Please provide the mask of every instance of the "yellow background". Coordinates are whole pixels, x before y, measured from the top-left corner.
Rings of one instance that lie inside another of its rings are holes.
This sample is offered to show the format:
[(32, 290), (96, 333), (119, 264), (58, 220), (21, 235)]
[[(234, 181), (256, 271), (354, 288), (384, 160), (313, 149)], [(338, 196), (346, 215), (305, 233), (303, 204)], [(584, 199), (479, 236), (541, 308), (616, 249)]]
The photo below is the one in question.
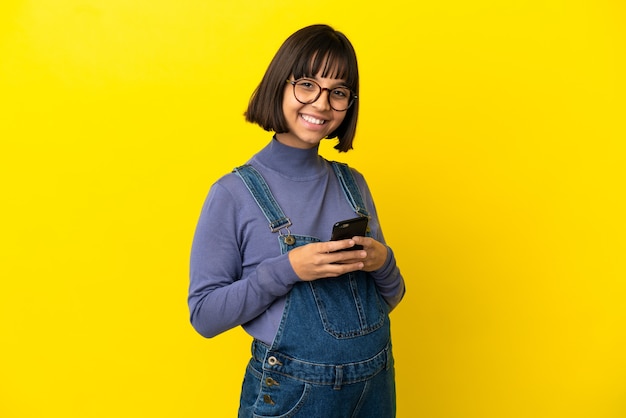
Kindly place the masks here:
[(306, 24), (326, 22), (347, 33), (357, 49), (361, 71), (361, 119), (354, 152), (339, 155), (325, 142), (322, 155), (351, 163), (369, 178), (389, 243), (393, 246), (408, 285), (408, 295), (392, 316), (397, 368), (399, 417), (452, 418), (526, 417), (613, 418), (626, 417), (625, 190), (626, 5), (620, 0), (472, 0), (362, 2), (322, 0), (306, 4), (289, 1), (3, 0), (0, 10), (0, 276), (0, 417), (232, 417), (237, 407), (240, 384), (247, 358), (249, 339), (239, 328), (207, 341), (189, 326), (186, 302), (189, 247), (200, 207), (211, 183), (267, 143), (269, 134), (243, 121), (242, 112), (275, 51), (289, 34)]

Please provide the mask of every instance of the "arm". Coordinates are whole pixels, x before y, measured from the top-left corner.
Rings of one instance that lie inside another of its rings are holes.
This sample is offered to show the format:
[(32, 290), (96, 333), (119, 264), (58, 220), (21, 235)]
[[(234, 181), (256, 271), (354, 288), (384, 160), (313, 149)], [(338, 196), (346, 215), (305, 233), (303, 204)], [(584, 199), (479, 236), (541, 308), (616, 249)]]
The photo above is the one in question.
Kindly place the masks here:
[[(286, 294), (298, 279), (291, 266), (287, 255), (277, 255), (275, 251), (277, 245), (270, 246), (274, 251), (263, 252), (244, 239), (246, 233), (256, 228), (247, 221), (247, 211), (259, 211), (256, 207), (247, 208), (238, 202), (237, 197), (218, 181), (211, 189), (203, 207), (197, 226), (192, 246), (190, 265), (190, 283), (188, 300), (191, 323), (200, 334), (206, 337), (212, 337), (231, 328), (245, 323), (255, 318), (266, 310), (276, 299)], [(259, 217), (255, 212), (251, 217)]]
[(382, 267), (376, 270), (371, 272), (380, 293), (392, 310), (398, 305), (403, 298), (406, 290), (404, 280), (396, 263), (395, 257), (390, 247), (387, 247), (387, 255), (386, 260)]
[(406, 290), (404, 280), (396, 261), (395, 256), (392, 250), (386, 243), (378, 217), (376, 207), (372, 195), (363, 175), (356, 170), (352, 169), (356, 181), (362, 194), (365, 205), (370, 212), (370, 229), (372, 233), (372, 238), (362, 237), (355, 237), (355, 242), (363, 246), (367, 257), (363, 261), (365, 265), (364, 270), (369, 272), (375, 280), (379, 291), (391, 309), (395, 308), (403, 298)]

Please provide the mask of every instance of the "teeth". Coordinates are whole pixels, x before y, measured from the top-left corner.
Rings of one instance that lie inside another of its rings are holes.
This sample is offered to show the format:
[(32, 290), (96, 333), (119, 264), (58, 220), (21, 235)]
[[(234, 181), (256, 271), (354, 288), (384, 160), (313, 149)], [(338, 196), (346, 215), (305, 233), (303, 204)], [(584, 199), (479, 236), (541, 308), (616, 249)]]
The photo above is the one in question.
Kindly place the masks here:
[(302, 118), (306, 121), (310, 123), (320, 125), (324, 124), (325, 121), (323, 120), (317, 119), (308, 115), (302, 115)]

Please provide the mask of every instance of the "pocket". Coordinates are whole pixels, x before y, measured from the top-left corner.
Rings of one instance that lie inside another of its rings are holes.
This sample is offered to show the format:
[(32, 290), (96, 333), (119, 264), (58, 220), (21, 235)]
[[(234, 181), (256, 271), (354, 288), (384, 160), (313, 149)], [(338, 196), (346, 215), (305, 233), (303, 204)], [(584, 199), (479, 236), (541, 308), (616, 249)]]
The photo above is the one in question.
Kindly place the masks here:
[(326, 279), (309, 282), (323, 327), (326, 332), (338, 339), (346, 339), (365, 335), (374, 332), (383, 325), (387, 314), (386, 305), (382, 300), (375, 285), (374, 280), (365, 272), (359, 271), (341, 276), (335, 279)]
[(294, 416), (302, 407), (306, 402), (311, 390), (311, 385), (296, 379), (275, 373), (265, 372), (261, 379), (260, 392), (257, 398), (253, 416), (256, 418), (276, 418), (278, 417), (285, 418)]

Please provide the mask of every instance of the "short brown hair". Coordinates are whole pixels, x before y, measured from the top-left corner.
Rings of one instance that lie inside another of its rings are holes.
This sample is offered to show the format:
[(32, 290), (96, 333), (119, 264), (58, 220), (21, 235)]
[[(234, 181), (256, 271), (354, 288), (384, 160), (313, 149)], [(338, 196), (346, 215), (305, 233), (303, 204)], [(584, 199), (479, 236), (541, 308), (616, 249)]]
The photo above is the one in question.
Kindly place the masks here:
[[(285, 134), (288, 130), (282, 109), (286, 80), (292, 76), (298, 79), (304, 77), (313, 77), (322, 71), (322, 77), (340, 78), (345, 80), (347, 85), (359, 97), (359, 80), (357, 59), (353, 46), (344, 34), (327, 25), (313, 25), (301, 29), (294, 33), (283, 43), (270, 63), (262, 80), (252, 95), (245, 115), (246, 121), (258, 124), (267, 131)], [(343, 153), (351, 149), (356, 130), (359, 105), (358, 98), (347, 111), (343, 123), (327, 137), (330, 138), (338, 137), (339, 143), (334, 147)]]

